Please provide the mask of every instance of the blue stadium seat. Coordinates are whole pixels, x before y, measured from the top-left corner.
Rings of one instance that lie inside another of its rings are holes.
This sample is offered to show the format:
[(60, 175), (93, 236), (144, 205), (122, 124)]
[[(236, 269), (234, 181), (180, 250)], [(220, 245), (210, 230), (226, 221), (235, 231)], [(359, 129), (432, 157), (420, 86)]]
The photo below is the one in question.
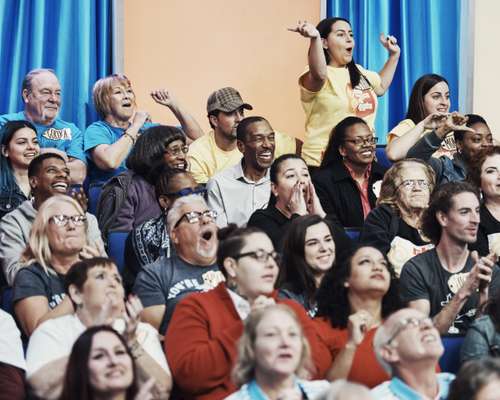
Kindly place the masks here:
[(348, 237), (354, 241), (358, 241), (359, 239), (360, 234), (360, 230), (359, 228), (355, 228), (347, 227), (345, 228), (344, 228), (346, 233)]
[(108, 253), (109, 257), (113, 259), (117, 266), (121, 274), (124, 268), (124, 261), (125, 243), (129, 232), (110, 232), (108, 235)]
[(93, 186), (89, 188), (88, 195), (88, 212), (95, 215), (96, 213), (98, 200), (102, 190), (102, 186)]
[(379, 164), (386, 168), (390, 168), (392, 166), (392, 162), (388, 159), (385, 150), (385, 145), (377, 145), (376, 152), (376, 158)]
[(461, 346), (464, 340), (464, 337), (442, 337), (443, 346), (445, 350), (439, 362), (442, 372), (448, 372), (456, 374), (460, 368), (460, 354)]

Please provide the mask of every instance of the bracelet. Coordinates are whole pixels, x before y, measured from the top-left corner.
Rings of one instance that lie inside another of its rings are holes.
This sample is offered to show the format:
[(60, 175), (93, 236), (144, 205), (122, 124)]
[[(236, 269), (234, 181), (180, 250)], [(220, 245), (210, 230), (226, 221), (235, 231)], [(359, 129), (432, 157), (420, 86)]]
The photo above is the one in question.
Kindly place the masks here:
[(122, 137), (127, 137), (132, 141), (132, 145), (134, 145), (136, 140), (131, 134), (125, 131), (126, 132), (124, 132)]

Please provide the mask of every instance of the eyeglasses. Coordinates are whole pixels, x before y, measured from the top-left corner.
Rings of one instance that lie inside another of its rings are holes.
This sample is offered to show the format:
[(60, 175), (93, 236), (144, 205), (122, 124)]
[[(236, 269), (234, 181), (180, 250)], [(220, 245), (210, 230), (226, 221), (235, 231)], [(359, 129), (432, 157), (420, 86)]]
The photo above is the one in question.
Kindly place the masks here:
[(237, 260), (243, 257), (250, 257), (262, 263), (264, 263), (268, 261), (269, 257), (270, 257), (277, 263), (279, 263), (280, 259), (280, 255), (275, 251), (267, 252), (264, 250), (260, 249), (255, 251), (242, 253), (235, 256), (233, 258)]
[(190, 224), (194, 224), (199, 223), (202, 217), (208, 218), (212, 221), (214, 221), (218, 214), (215, 210), (205, 210), (207, 211), (200, 212), (196, 211), (192, 211), (184, 214), (176, 223), (174, 227), (175, 228), (185, 219)]
[(374, 145), (378, 143), (378, 138), (374, 136), (369, 136), (371, 137), (364, 137), (366, 138), (361, 137), (357, 137), (354, 139), (344, 139), (344, 142), (348, 142), (352, 143), (358, 147), (362, 146), (363, 145)]
[(399, 187), (403, 187), (405, 189), (414, 189), (417, 185), (421, 188), (429, 188), (430, 185), (428, 181), (420, 179), (406, 179), (408, 180), (403, 180), (399, 186)]
[(183, 145), (185, 146), (181, 146), (172, 148), (165, 148), (164, 153), (166, 153), (173, 157), (177, 157), (178, 156), (182, 153), (185, 154), (188, 152), (189, 148), (187, 145)]
[(195, 188), (186, 188), (179, 190), (181, 191), (174, 192), (170, 192), (165, 194), (166, 196), (181, 197), (191, 195), (191, 194), (203, 196), (203, 197), (206, 195), (207, 191), (203, 186), (199, 186)]
[(78, 215), (80, 214), (70, 216), (61, 214), (59, 215), (50, 216), (49, 221), (54, 224), (61, 227), (65, 226), (69, 223), (70, 219), (75, 226), (80, 226), (84, 225), (87, 220), (87, 218), (83, 215)]
[(432, 319), (428, 317), (420, 318), (412, 317), (402, 319), (395, 330), (385, 344), (390, 345), (393, 340), (404, 330), (408, 328), (434, 327)]

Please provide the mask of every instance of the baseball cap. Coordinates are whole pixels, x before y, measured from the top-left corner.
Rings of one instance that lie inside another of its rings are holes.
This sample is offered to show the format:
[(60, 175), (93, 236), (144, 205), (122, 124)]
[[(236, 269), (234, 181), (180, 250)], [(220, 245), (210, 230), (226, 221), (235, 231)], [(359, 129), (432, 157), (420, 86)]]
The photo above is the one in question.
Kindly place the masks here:
[(243, 102), (240, 93), (235, 89), (231, 87), (226, 87), (221, 89), (217, 90), (210, 95), (207, 101), (207, 113), (209, 114), (215, 111), (232, 112), (241, 107), (251, 111), (253, 108), (250, 104)]

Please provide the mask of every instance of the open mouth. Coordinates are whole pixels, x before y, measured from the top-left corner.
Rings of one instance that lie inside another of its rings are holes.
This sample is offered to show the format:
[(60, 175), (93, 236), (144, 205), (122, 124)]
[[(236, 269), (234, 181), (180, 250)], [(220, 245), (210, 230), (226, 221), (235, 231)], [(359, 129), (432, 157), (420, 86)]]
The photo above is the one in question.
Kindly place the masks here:
[(207, 232), (202, 233), (202, 239), (206, 241), (209, 241), (213, 236), (213, 232), (209, 231), (205, 231)]
[(271, 151), (266, 151), (259, 154), (258, 153), (258, 158), (265, 161), (272, 161), (273, 157), (273, 155)]
[(38, 154), (35, 152), (27, 152), (22, 155), (26, 158), (33, 158)]
[(346, 52), (350, 55), (352, 56), (353, 48), (354, 47), (348, 47), (347, 49), (346, 47)]
[(435, 335), (431, 334), (427, 334), (422, 337), (422, 342), (427, 343), (435, 342), (436, 340), (436, 339)]
[(374, 153), (373, 150), (365, 150), (360, 153), (361, 156), (366, 158), (371, 157), (375, 154)]
[(177, 169), (183, 170), (186, 169), (187, 165), (187, 163), (185, 162), (180, 162), (182, 163), (178, 163), (174, 164), (174, 168)]
[(57, 182), (53, 184), (52, 183), (51, 187), (56, 190), (62, 192), (67, 192), (68, 186), (69, 185), (65, 182)]

